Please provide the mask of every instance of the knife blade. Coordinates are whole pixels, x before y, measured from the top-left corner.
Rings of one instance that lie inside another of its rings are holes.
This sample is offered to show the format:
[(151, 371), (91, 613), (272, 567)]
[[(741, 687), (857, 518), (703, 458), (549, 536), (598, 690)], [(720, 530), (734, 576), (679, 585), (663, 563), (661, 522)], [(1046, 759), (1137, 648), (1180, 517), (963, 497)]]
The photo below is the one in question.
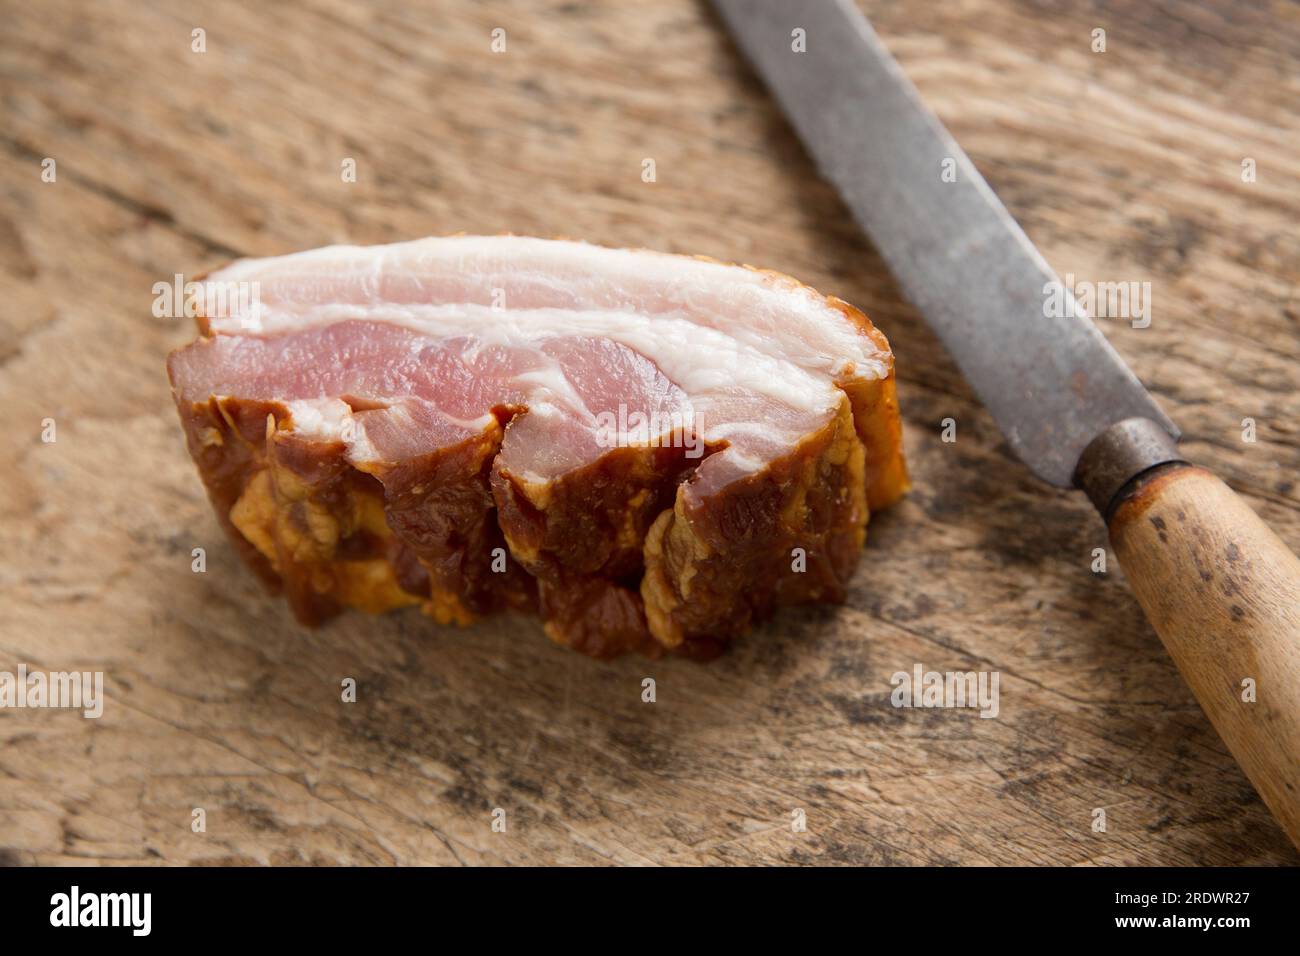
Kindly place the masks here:
[[(779, 0), (717, 0), (715, 5), (750, 61), (756, 66), (828, 181), (834, 184), (857, 221), (872, 240), (905, 293), (936, 332), (1020, 458), (1044, 481), (1070, 487), (1082, 450), (1110, 425), (1136, 416), (1157, 422), (1175, 439), (1178, 432), (1042, 257), (950, 134), (930, 112), (866, 20), (848, 0), (796, 3)], [(792, 31), (803, 30), (804, 52), (795, 52)]]
[(943, 342), (1017, 454), (1039, 477), (1058, 486), (1079, 485), (1102, 514), (1132, 590), (1212, 723), (1292, 841), (1300, 848), (1300, 561), (1244, 501), (1210, 473), (1183, 460), (1175, 444), (1178, 431), (1086, 315), (918, 93), (851, 0), (712, 0), (721, 18), (776, 98), (825, 177), (833, 183), (909, 298)]

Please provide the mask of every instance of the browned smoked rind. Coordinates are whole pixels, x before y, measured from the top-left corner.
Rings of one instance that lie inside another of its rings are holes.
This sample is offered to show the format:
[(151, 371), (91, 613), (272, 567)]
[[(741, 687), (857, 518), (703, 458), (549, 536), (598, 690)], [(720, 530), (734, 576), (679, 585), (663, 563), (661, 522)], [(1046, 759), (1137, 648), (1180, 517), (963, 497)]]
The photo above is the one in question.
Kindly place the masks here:
[(651, 528), (645, 544), (645, 573), (640, 586), (651, 631), (665, 647), (699, 657), (711, 656), (778, 606), (816, 601), (842, 601), (864, 539), (867, 516), (864, 447), (858, 439), (846, 397), (838, 413), (821, 431), (807, 437), (790, 453), (755, 475), (729, 485), (711, 501), (692, 500), (689, 485), (680, 485), (673, 508), (662, 513)]
[(385, 522), (383, 488), (376, 479), (351, 467), (344, 458), (342, 444), (307, 441), (293, 434), (291, 417), (283, 404), (215, 397), (204, 403), (181, 403), (181, 415), (190, 448), (218, 516), (243, 557), (273, 589), (283, 591), (299, 621), (315, 626), (347, 607), (376, 613), (420, 602), (427, 579)]
[(850, 398), (856, 430), (864, 447), (867, 502), (871, 510), (880, 510), (899, 500), (911, 486), (902, 452), (902, 426), (896, 391), (896, 381), (892, 355), (885, 337), (860, 310), (834, 297), (827, 297), (827, 301), (846, 315), (870, 338), (887, 358), (890, 370), (884, 379), (852, 380), (847, 373), (840, 376), (837, 384)]
[(498, 522), (488, 479), (504, 433), (500, 422), (494, 422), (484, 433), (453, 446), (393, 465), (368, 466), (383, 484), (386, 522), (400, 542), (415, 556), (427, 577), (429, 595), (423, 609), (439, 623), (469, 625), (479, 616), (509, 609), (530, 610), (536, 607), (536, 584), (516, 561), (507, 560), (508, 547)]
[(500, 522), (513, 556), (537, 579), (546, 631), (556, 641), (593, 656), (609, 657), (630, 651), (654, 650), (637, 586), (643, 567), (643, 550), (647, 532), (658, 515), (672, 504), (680, 481), (699, 463), (679, 447), (613, 448), (594, 463), (537, 486), (514, 476), (498, 464), (491, 479)]

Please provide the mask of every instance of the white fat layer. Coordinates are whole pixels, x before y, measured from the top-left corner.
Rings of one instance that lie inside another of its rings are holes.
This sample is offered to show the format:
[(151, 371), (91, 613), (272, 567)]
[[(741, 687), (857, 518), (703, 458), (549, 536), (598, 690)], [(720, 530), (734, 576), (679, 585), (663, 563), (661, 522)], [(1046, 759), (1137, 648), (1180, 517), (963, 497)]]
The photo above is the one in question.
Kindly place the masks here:
[[(345, 401), (335, 398), (293, 400), (287, 403), (296, 435), (316, 441), (338, 441), (347, 447), (347, 457), (356, 464), (379, 460), (380, 456), (367, 434), (364, 420), (356, 418), (353, 410)], [(692, 412), (690, 421), (668, 421), (663, 429), (653, 432), (648, 428), (604, 430), (590, 423), (584, 426), (594, 433), (601, 432), (607, 441), (613, 441), (620, 447), (655, 446), (680, 429), (696, 430), (701, 440), (711, 443), (732, 442), (745, 436), (761, 439), (764, 443), (787, 444), (798, 440), (799, 434), (774, 427), (771, 423), (731, 422), (708, 424), (696, 421)], [(568, 418), (566, 410), (540, 396), (529, 407), (530, 416), (541, 418)], [(764, 466), (761, 460), (744, 452), (733, 444), (725, 453), (735, 465), (747, 471), (755, 471)], [(495, 418), (490, 412), (478, 418), (467, 420), (446, 416), (448, 421), (473, 432), (485, 431)], [(525, 471), (523, 478), (532, 482), (544, 482), (543, 476)], [(389, 409), (388, 414), (407, 415), (406, 409), (399, 403)], [(566, 400), (564, 408), (573, 408)]]
[(442, 413), (447, 421), (468, 431), (477, 432), (481, 432), (487, 429), (491, 423), (495, 420), (495, 416), (489, 412), (475, 419), (463, 419), (449, 415)]
[[(846, 315), (814, 291), (784, 276), (709, 261), (639, 250), (609, 249), (582, 243), (508, 236), (486, 237), (464, 236), (426, 239), (380, 246), (333, 246), (276, 258), (242, 260), (210, 276), (208, 282), (255, 282), (256, 325), (239, 310), (248, 297), (234, 296), (235, 312), (210, 319), (217, 332), (275, 334), (354, 316), (358, 307), (375, 311), (419, 309), (435, 305), (461, 315), (461, 333), (478, 330), (466, 311), (473, 306), (491, 306), (496, 313), (519, 313), (517, 320), (554, 320), (559, 314), (633, 315), (657, 321), (675, 318), (699, 329), (712, 329), (757, 353), (776, 357), (816, 375), (882, 379), (888, 372), (887, 357)], [(672, 344), (687, 351), (695, 345), (695, 333)], [(527, 307), (540, 297), (548, 307)], [(389, 293), (400, 289), (401, 302)]]
[[(364, 421), (355, 417), (353, 409), (345, 402), (337, 398), (296, 399), (286, 403), (292, 419), (294, 434), (315, 441), (335, 441), (343, 443), (348, 448), (348, 457), (355, 462), (368, 462), (378, 460), (380, 456), (367, 436)], [(448, 422), (471, 432), (485, 432), (496, 418), (489, 412), (475, 419), (462, 419), (441, 413)], [(407, 415), (407, 411), (399, 403), (389, 408), (388, 414)]]
[(523, 388), (530, 396), (530, 410), (544, 406), (550, 411), (554, 409), (554, 402), (558, 401), (579, 414), (583, 420), (590, 420), (594, 418), (593, 412), (589, 409), (569, 380), (558, 363), (552, 363), (547, 366), (514, 376), (512, 383)]
[[(692, 420), (691, 427), (704, 441), (728, 443), (725, 455), (735, 467), (752, 471), (763, 467), (764, 447), (779, 447), (800, 437), (760, 412), (761, 420), (735, 421), (739, 395), (757, 396), (825, 420), (844, 398), (832, 379), (877, 379), (888, 374), (888, 356), (848, 317), (815, 292), (783, 276), (684, 257), (515, 237), (456, 237), (374, 247), (335, 246), (273, 259), (243, 260), (212, 275), (208, 283), (250, 283), (250, 295), (226, 296), (234, 309), (208, 318), (214, 331), (224, 334), (285, 334), (357, 319), (403, 326), (433, 340), (459, 339), (469, 362), (485, 347), (536, 348), (550, 338), (589, 337), (614, 341), (648, 358), (701, 409), (717, 409), (726, 420)], [(354, 462), (375, 461), (377, 454), (360, 419), (338, 398), (290, 402), (296, 430), (308, 438), (344, 441)], [(585, 428), (595, 429), (594, 417), (556, 361), (520, 374), (513, 384), (528, 395), (529, 415), (539, 418), (577, 412)], [(617, 432), (620, 444), (640, 444), (648, 437), (644, 429)], [(491, 414), (463, 426), (486, 428)]]
[(352, 410), (346, 403), (336, 398), (310, 400), (298, 400), (287, 403), (296, 434), (316, 440), (337, 440), (347, 424), (353, 421)]
[[(769, 355), (718, 330), (697, 326), (682, 317), (652, 317), (637, 312), (573, 311), (556, 309), (502, 310), (476, 305), (401, 306), (389, 305), (369, 307), (325, 305), (305, 312), (307, 328), (348, 320), (378, 321), (409, 328), (437, 340), (470, 335), (477, 346), (534, 347), (549, 338), (584, 336), (613, 340), (652, 360), (667, 378), (692, 397), (735, 389), (772, 398), (793, 408), (822, 413), (837, 406), (840, 393), (828, 379), (819, 378), (782, 357)], [(517, 380), (561, 398), (574, 410), (587, 411), (558, 366), (547, 366), (519, 376)]]

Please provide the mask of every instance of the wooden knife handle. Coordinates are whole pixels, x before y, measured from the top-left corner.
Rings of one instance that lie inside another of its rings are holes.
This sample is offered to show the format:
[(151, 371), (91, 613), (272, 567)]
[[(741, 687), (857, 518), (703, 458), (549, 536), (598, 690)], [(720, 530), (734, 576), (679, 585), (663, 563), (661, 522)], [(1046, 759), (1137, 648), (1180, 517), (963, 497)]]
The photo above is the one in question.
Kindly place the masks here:
[(1109, 527), (1112, 543), (1141, 606), (1215, 728), (1294, 843), (1300, 848), (1300, 560), (1226, 484), (1202, 468), (1178, 462), (1152, 470), (1134, 483), (1110, 513)]

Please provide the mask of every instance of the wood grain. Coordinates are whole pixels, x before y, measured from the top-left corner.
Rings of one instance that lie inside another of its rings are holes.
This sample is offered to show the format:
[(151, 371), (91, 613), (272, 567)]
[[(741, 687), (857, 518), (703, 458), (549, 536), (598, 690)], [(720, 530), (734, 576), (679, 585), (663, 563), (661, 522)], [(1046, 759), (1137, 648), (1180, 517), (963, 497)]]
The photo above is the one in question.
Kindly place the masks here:
[[(1010, 458), (996, 429), (815, 170), (708, 10), (696, 2), (168, 2), (0, 3), (0, 271), (0, 428), (11, 444), (0, 462), (0, 668), (103, 669), (109, 697), (101, 720), (47, 710), (0, 710), (0, 848), (12, 863), (821, 863), (1294, 864), (1298, 857), (1202, 714), (1112, 563), (1104, 574), (1091, 569), (1107, 532), (1081, 496), (1047, 490)], [(714, 256), (779, 269), (865, 308), (895, 346), (915, 492), (874, 523), (847, 606), (785, 613), (716, 664), (592, 662), (552, 646), (531, 621), (446, 631), (410, 612), (376, 620), (353, 614), (311, 634), (260, 589), (220, 534), (183, 445), (163, 373), (163, 355), (192, 335), (186, 321), (152, 317), (152, 284), (242, 255), (285, 252), (335, 241), (373, 242), (460, 231), (556, 235)], [(897, 1), (863, 4), (885, 41), (1056, 269), (1084, 280), (1152, 282), (1151, 327), (1105, 319), (1102, 328), (1187, 434), (1184, 450), (1228, 480), (1293, 549), (1300, 543), (1299, 435), (1300, 213), (1300, 15), (1294, 5), (1121, 1), (1077, 6), (985, 0), (917, 7)], [(1001, 714), (891, 707), (889, 675), (919, 663), (932, 670), (998, 670)], [(507, 29), (507, 53), (490, 53), (490, 30)], [(358, 680), (358, 703), (339, 701), (344, 677)], [(206, 548), (207, 573), (191, 573), (192, 548)], [(1107, 29), (1107, 53), (1090, 52), (1093, 28)], [(190, 52), (193, 28), (206, 29), (207, 53)], [(657, 680), (657, 702), (641, 702), (642, 678)], [(1258, 181), (1242, 183), (1242, 158), (1256, 159)], [(43, 158), (57, 160), (57, 182), (41, 182)], [(207, 832), (191, 832), (193, 808), (207, 810)], [(56, 419), (57, 442), (40, 441), (44, 418)], [(357, 160), (357, 183), (339, 177), (346, 157)], [(642, 182), (642, 159), (656, 159), (657, 181)], [(956, 419), (957, 441), (940, 440), (945, 417)], [(1242, 419), (1256, 422), (1257, 441), (1242, 442)]]

